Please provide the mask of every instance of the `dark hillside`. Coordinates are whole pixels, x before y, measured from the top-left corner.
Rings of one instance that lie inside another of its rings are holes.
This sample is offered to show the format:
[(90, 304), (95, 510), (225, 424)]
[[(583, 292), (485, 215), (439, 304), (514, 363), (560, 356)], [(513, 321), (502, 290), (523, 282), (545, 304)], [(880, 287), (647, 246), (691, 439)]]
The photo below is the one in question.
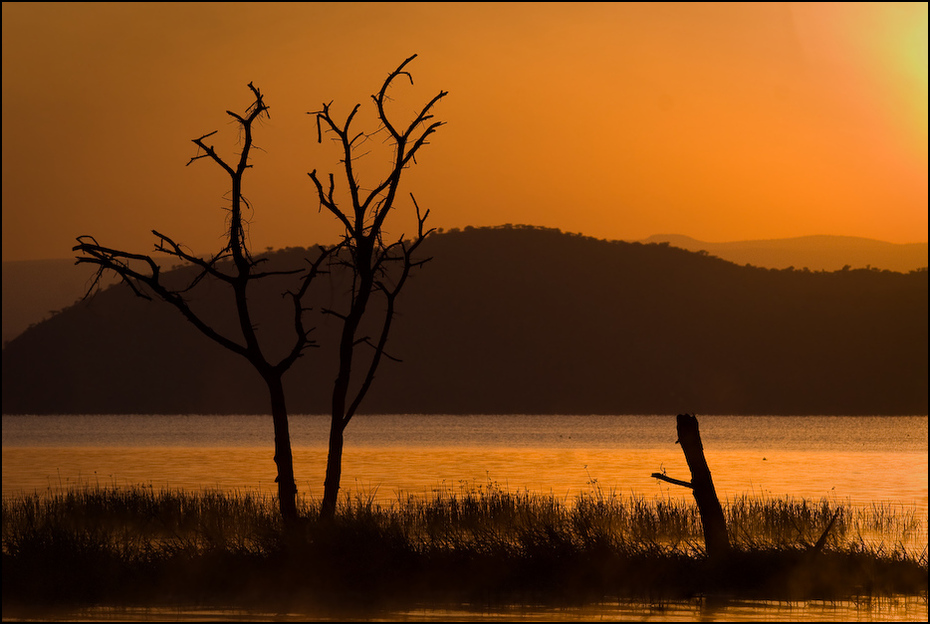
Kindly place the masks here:
[[(432, 236), (422, 250), (434, 259), (416, 274), (402, 295), (389, 352), (405, 362), (383, 362), (365, 412), (419, 413), (652, 413), (873, 414), (927, 414), (928, 272), (898, 273), (864, 270), (813, 272), (747, 267), (665, 245), (602, 241), (529, 227), (458, 230)], [(248, 365), (201, 336), (166, 305), (137, 300), (123, 287), (114, 287), (26, 331), (3, 350), (3, 413), (259, 413), (267, 410), (263, 386)], [(316, 333), (322, 348), (309, 351), (286, 378), (291, 412), (326, 412), (333, 377), (331, 328), (321, 319)], [(290, 327), (267, 320), (259, 326), (271, 338), (286, 336)], [(271, 262), (296, 263), (304, 250), (293, 249), (273, 253)], [(222, 317), (222, 299), (203, 293), (206, 304)], [(339, 295), (338, 279), (321, 290), (325, 298)]]
[[(27, 327), (52, 315), (56, 311), (79, 300), (86, 290), (94, 271), (86, 265), (76, 265), (72, 259), (51, 259), (28, 261), (2, 261), (2, 339), (4, 344), (24, 331)], [(111, 285), (116, 280), (107, 278), (104, 285)]]

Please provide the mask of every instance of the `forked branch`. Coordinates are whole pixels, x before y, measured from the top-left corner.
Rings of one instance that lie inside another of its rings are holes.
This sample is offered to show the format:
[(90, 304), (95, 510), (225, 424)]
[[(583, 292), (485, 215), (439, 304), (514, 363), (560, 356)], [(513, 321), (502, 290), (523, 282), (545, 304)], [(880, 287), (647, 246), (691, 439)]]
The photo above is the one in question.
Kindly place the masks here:
[[(247, 303), (246, 290), (250, 281), (276, 276), (296, 275), (306, 271), (297, 290), (285, 293), (294, 300), (294, 342), (283, 360), (276, 365), (283, 373), (312, 341), (303, 325), (301, 299), (332, 250), (322, 250), (318, 258), (310, 263), (310, 269), (279, 270), (260, 272), (254, 270), (264, 259), (253, 259), (246, 243), (241, 208), (248, 205), (242, 193), (243, 174), (250, 167), (249, 158), (253, 145), (252, 126), (261, 116), (270, 117), (269, 108), (258, 88), (248, 83), (254, 99), (243, 116), (231, 111), (225, 111), (238, 122), (243, 139), (238, 161), (235, 166), (229, 164), (208, 141), (217, 131), (192, 139), (199, 151), (186, 165), (207, 157), (230, 175), (231, 193), (230, 219), (225, 247), (208, 259), (191, 254), (172, 238), (156, 230), (151, 230), (156, 238), (154, 250), (201, 269), (184, 288), (169, 286), (162, 280), (162, 267), (149, 255), (128, 252), (103, 246), (90, 236), (80, 236), (72, 250), (79, 253), (76, 263), (97, 264), (97, 272), (85, 296), (98, 289), (103, 271), (113, 271), (140, 297), (151, 301), (154, 296), (172, 305), (204, 334), (228, 349), (246, 357), (255, 365), (264, 368), (272, 367), (262, 356)], [(229, 285), (233, 289), (244, 346), (237, 340), (219, 333), (192, 310), (184, 296), (207, 276)], [(233, 259), (232, 272), (221, 271), (221, 262), (228, 259)]]

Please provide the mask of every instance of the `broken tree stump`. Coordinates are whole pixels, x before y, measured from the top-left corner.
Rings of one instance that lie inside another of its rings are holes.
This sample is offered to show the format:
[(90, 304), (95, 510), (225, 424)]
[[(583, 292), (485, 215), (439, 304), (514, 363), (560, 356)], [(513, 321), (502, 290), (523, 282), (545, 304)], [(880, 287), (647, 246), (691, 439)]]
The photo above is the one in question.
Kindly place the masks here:
[(653, 477), (678, 485), (691, 488), (700, 514), (705, 541), (705, 546), (708, 557), (718, 559), (730, 553), (730, 544), (723, 511), (716, 494), (711, 475), (705, 458), (697, 420), (694, 415), (678, 414), (677, 419), (678, 442), (681, 446), (692, 476), (690, 483), (671, 478), (659, 473), (653, 473)]

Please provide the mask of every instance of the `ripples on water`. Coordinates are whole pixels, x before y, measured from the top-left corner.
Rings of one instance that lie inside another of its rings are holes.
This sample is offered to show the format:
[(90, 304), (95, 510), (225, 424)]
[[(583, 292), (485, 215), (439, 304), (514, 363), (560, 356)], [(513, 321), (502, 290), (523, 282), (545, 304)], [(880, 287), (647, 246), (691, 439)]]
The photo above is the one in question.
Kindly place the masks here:
[[(664, 448), (675, 441), (675, 416), (533, 415), (363, 415), (355, 417), (347, 430), (348, 441), (361, 446), (492, 446), (525, 447)], [(269, 415), (87, 415), (3, 416), (3, 446), (127, 446), (266, 447), (273, 433)], [(780, 450), (830, 450), (927, 451), (927, 416), (855, 416), (700, 416), (699, 420), (705, 447), (724, 449), (752, 448)], [(293, 415), (289, 418), (293, 446), (325, 448), (330, 419), (321, 415)]]
[[(556, 495), (568, 502), (584, 491), (690, 499), (690, 491), (649, 477), (654, 471), (687, 480), (690, 474), (676, 439), (675, 416), (359, 416), (348, 426), (344, 459), (343, 494), (389, 502), (407, 494), (429, 496), (439, 489), (454, 493), (493, 483), (505, 488)], [(275, 493), (271, 419), (267, 416), (3, 416), (3, 494), (54, 491), (64, 486), (148, 484), (156, 488), (244, 490)], [(923, 520), (922, 541), (926, 544), (928, 444), (928, 417), (776, 417), (698, 416), (706, 455), (721, 500), (739, 496), (804, 498), (856, 505), (886, 504), (890, 509), (909, 510)], [(664, 604), (619, 603), (569, 609), (530, 607), (490, 610), (466, 606), (444, 609), (431, 607), (403, 612), (355, 615), (354, 619), (414, 621), (522, 620), (771, 621), (927, 621), (927, 596), (919, 598), (797, 603), (699, 600)], [(299, 489), (303, 496), (321, 497), (329, 419), (321, 416), (292, 416), (291, 433)], [(93, 609), (66, 615), (69, 620), (141, 621), (166, 618), (191, 621), (234, 621), (334, 619), (321, 614), (274, 614), (224, 610)]]
[(345, 611), (338, 614), (267, 612), (232, 609), (122, 608), (93, 608), (76, 611), (50, 611), (42, 614), (30, 613), (31, 618), (66, 621), (276, 621), (294, 622), (315, 621), (406, 621), (410, 622), (463, 621), (639, 621), (674, 622), (714, 621), (719, 622), (780, 622), (795, 621), (828, 622), (889, 622), (926, 621), (928, 611), (926, 598), (900, 597), (851, 601), (810, 601), (793, 603), (772, 601), (734, 600), (722, 598), (701, 598), (690, 601), (647, 604), (631, 602), (607, 603), (575, 608), (565, 608), (519, 605), (506, 608), (489, 608), (472, 605), (418, 608), (406, 611), (362, 612)]
[[(396, 416), (357, 416), (347, 429), (342, 491), (385, 501), (407, 494), (424, 495), (439, 489), (454, 491), (494, 482), (503, 487), (571, 497), (596, 488), (625, 495), (688, 497), (689, 491), (650, 478), (653, 471), (688, 480), (690, 474), (675, 436), (675, 416)], [(3, 493), (54, 489), (62, 486), (147, 484), (170, 488), (274, 491), (273, 434), (269, 416), (3, 416)], [(824, 498), (857, 504), (877, 502), (916, 507), (926, 517), (928, 417), (816, 417), (698, 416), (706, 455), (721, 499), (739, 496)], [(298, 486), (304, 495), (321, 497), (329, 419), (322, 416), (291, 416), (291, 432)]]
[[(691, 501), (691, 491), (650, 477), (656, 471), (687, 481), (691, 475), (676, 439), (675, 416), (380, 416), (358, 416), (347, 428), (341, 495), (387, 504), (409, 496), (433, 497), (437, 491), (458, 494), (489, 486), (552, 495), (570, 505), (579, 495), (594, 493)], [(70, 487), (147, 485), (157, 489), (248, 491), (273, 496), (276, 491), (272, 424), (269, 416), (3, 416), (3, 494), (53, 491)], [(916, 516), (918, 529), (906, 535), (908, 549), (919, 552), (927, 545), (928, 473), (928, 417), (811, 417), (699, 416), (703, 443), (718, 495), (723, 502), (743, 497), (807, 499), (857, 507), (881, 506), (881, 513)], [(291, 433), (299, 495), (320, 500), (327, 454), (328, 418), (321, 416), (291, 416)]]

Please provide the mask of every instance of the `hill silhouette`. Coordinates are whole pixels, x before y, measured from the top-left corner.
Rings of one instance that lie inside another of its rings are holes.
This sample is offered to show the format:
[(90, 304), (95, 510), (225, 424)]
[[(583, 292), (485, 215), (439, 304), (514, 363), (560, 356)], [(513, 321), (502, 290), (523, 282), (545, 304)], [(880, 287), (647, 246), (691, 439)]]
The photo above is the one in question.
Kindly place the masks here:
[[(668, 242), (673, 246), (693, 251), (704, 251), (730, 262), (768, 268), (788, 268), (835, 271), (845, 266), (907, 272), (928, 266), (928, 243), (896, 244), (871, 239), (843, 236), (808, 236), (784, 239), (754, 240), (713, 243), (675, 234), (653, 236), (637, 242), (644, 243)], [(3, 261), (3, 294), (2, 339), (4, 344), (17, 336), (29, 326), (46, 318), (58, 310), (72, 304), (84, 294), (93, 271), (93, 266), (75, 264), (73, 258), (13, 261)], [(116, 281), (115, 277), (107, 275), (106, 286)]]
[[(74, 259), (48, 259), (25, 261), (2, 261), (3, 284), (2, 311), (2, 339), (4, 344), (21, 333), (29, 326), (47, 318), (82, 297), (90, 283), (94, 270), (86, 265), (75, 265)], [(108, 275), (104, 281), (107, 286), (117, 281)]]
[(736, 241), (715, 243), (702, 241), (687, 236), (673, 235), (654, 235), (640, 242), (647, 243), (668, 242), (673, 246), (693, 251), (705, 250), (710, 254), (735, 263), (778, 269), (788, 268), (835, 271), (847, 266), (851, 268), (873, 268), (904, 272), (928, 267), (928, 243), (898, 244), (858, 237), (846, 236), (815, 235), (781, 239)]
[[(863, 269), (826, 272), (766, 269), (736, 265), (718, 258), (669, 246), (598, 240), (533, 226), (455, 230), (429, 237), (422, 252), (434, 259), (418, 272), (401, 299), (388, 352), (404, 362), (384, 361), (363, 411), (370, 413), (546, 413), (927, 414), (928, 292), (927, 270), (904, 273)], [(268, 403), (262, 383), (244, 361), (207, 340), (167, 305), (138, 299), (119, 284), (32, 327), (7, 345), (3, 352), (3, 413), (265, 413)], [(297, 363), (285, 380), (291, 413), (326, 413), (333, 377), (333, 327), (321, 317), (315, 335), (320, 344)], [(193, 294), (216, 323), (234, 327), (221, 291), (205, 282)], [(265, 339), (276, 345), (292, 328), (273, 319), (280, 297), (271, 297), (258, 326)], [(306, 250), (288, 249), (269, 254), (269, 267), (295, 265)], [(323, 298), (339, 296), (339, 276), (333, 275), (317, 294)], [(184, 269), (169, 274), (183, 279)]]

